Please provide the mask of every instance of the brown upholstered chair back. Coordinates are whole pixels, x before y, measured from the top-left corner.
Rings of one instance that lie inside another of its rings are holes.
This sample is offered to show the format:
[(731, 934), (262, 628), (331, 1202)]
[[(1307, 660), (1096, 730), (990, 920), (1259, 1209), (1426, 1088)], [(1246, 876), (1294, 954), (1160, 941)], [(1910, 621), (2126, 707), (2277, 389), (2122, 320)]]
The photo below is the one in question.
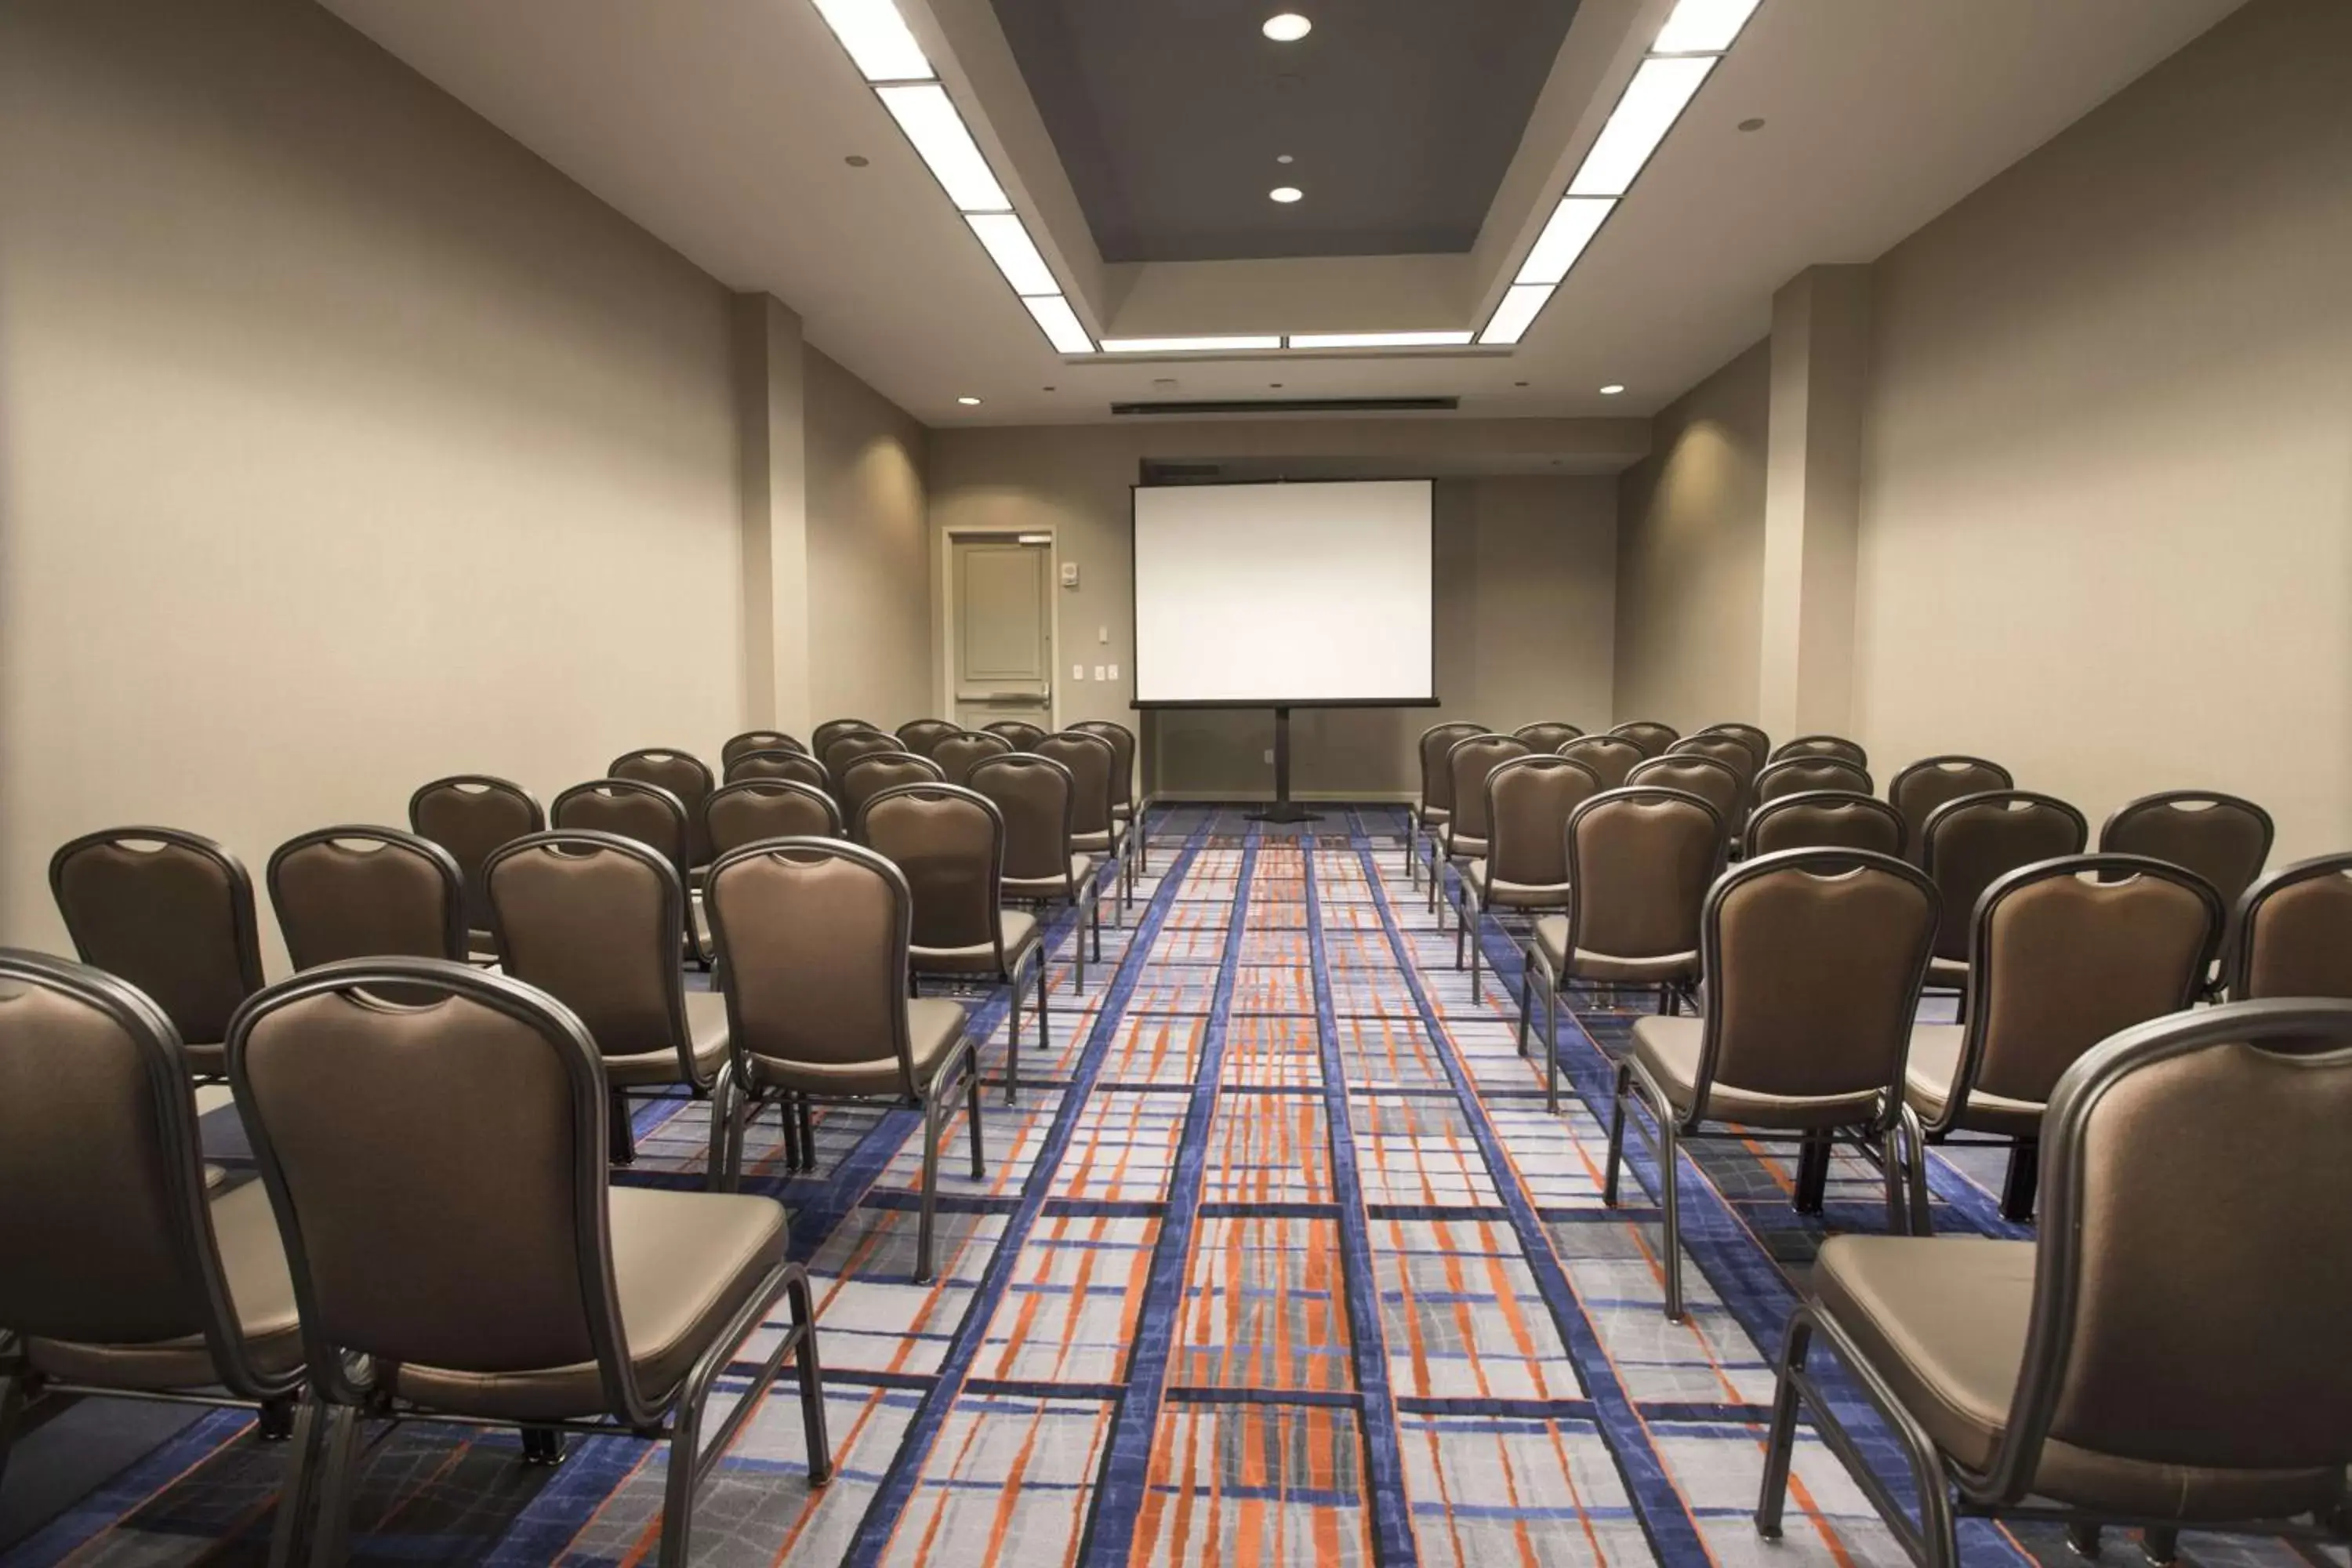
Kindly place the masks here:
[(1557, 754), (1582, 763), (1594, 773), (1604, 789), (1622, 787), (1632, 769), (1651, 755), (1635, 738), (1612, 732), (1605, 735), (1588, 735), (1567, 742), (1557, 749)]
[(348, 958), (406, 957), (464, 960), (468, 950), (461, 872), (447, 851), (414, 834), (373, 826), (341, 826), (301, 835), (279, 847), (268, 863), (267, 882), (290, 961), (298, 971)]
[(503, 973), (555, 997), (578, 1016), (603, 1056), (627, 1056), (673, 1050), (688, 1037), (678, 955), (686, 937), (687, 894), (674, 867), (660, 854), (634, 839), (609, 834), (558, 830), (529, 836), (495, 851), (485, 871)]
[(1646, 755), (1660, 755), (1681, 736), (1673, 726), (1656, 721), (1636, 720), (1615, 725), (1608, 733), (1632, 741)]
[(837, 798), (845, 821), (854, 826), (865, 803), (877, 793), (907, 784), (943, 781), (944, 769), (929, 757), (908, 752), (877, 753), (857, 759), (844, 769)]
[(2225, 953), (2234, 942), (2236, 905), (2266, 864), (2275, 835), (2272, 817), (2261, 805), (2238, 796), (2201, 791), (2170, 791), (2141, 797), (2118, 809), (2102, 827), (2097, 846), (2102, 853), (2141, 855), (2182, 866), (2199, 874), (2215, 888), (2229, 912), (2224, 937)]
[(1819, 755), (1787, 756), (1767, 764), (1756, 776), (1753, 784), (1753, 798), (1759, 804), (1798, 793), (1836, 791), (1869, 795), (1874, 795), (1874, 785), (1867, 770), (1843, 758)]
[(1453, 806), (1452, 780), (1446, 761), (1453, 746), (1463, 740), (1488, 732), (1483, 725), (1466, 721), (1453, 721), (1433, 726), (1424, 731), (1418, 743), (1421, 770), (1421, 804), (1424, 808), (1450, 812)]
[(1084, 721), (1067, 726), (1071, 731), (1097, 736), (1110, 745), (1114, 754), (1112, 773), (1113, 803), (1115, 806), (1128, 806), (1133, 804), (1133, 779), (1138, 742), (1134, 732), (1118, 722), (1107, 721)]
[(1071, 853), (1073, 800), (1076, 787), (1070, 771), (1058, 761), (1025, 752), (985, 759), (971, 768), (969, 787), (996, 805), (1005, 825), (1002, 876), (1023, 880), (1067, 878)]
[(1709, 802), (1687, 792), (1653, 785), (1630, 785), (1595, 795), (1574, 808), (1568, 827), (1570, 948), (1622, 958), (1660, 958), (1697, 952), (1701, 912), (1708, 888), (1724, 865), (1727, 840), (1721, 819)]
[(1556, 754), (1559, 746), (1582, 736), (1585, 732), (1580, 726), (1561, 721), (1541, 721), (1520, 726), (1512, 732), (1513, 736), (1527, 744), (1532, 752)]
[(1450, 840), (1483, 840), (1488, 837), (1486, 775), (1504, 762), (1531, 754), (1528, 744), (1510, 736), (1498, 734), (1480, 734), (1457, 741), (1447, 753), (1447, 770), (1451, 783), (1452, 814), (1448, 837)]
[[(608, 1394), (625, 1392), (630, 1381), (615, 1302), (605, 1194), (607, 1141), (605, 1087), (594, 1044), (571, 1011), (527, 984), (451, 963), (359, 959), (298, 976), (264, 993), (241, 1015), (230, 1043), (231, 1081), (286, 1238), (311, 1366), (332, 1382), (345, 1378), (341, 1352), (391, 1363), (490, 1376), (598, 1363)], [(424, 999), (398, 1005), (381, 999), (394, 994)]]
[(1903, 857), (1906, 849), (1906, 824), (1893, 806), (1868, 795), (1827, 791), (1782, 795), (1757, 805), (1744, 827), (1746, 853), (1751, 857), (1791, 849), (1843, 847)]
[(879, 731), (861, 730), (841, 734), (830, 740), (819, 754), (833, 785), (833, 793), (839, 798), (842, 782), (848, 767), (856, 762), (871, 756), (889, 754), (907, 754), (895, 736)]
[(1885, 1117), (1896, 1115), (1914, 1014), (1927, 968), (1937, 914), (1935, 889), (1919, 870), (1890, 856), (1839, 849), (1799, 849), (1748, 860), (1723, 874), (1706, 899), (1701, 929), (1703, 964), (1709, 990), (1701, 1078), (1750, 1093), (1798, 1098), (1838, 1099), (1880, 1091)]
[(224, 1040), (235, 1009), (263, 984), (253, 890), (245, 867), (224, 847), (194, 834), (153, 826), (128, 826), (81, 836), (58, 849), (48, 869), (52, 892), (77, 952), (83, 961), (137, 987), (161, 1007), (184, 1041), (211, 1045)]
[(1742, 784), (1743, 797), (1762, 765), (1761, 757), (1750, 742), (1738, 734), (1725, 731), (1713, 730), (1688, 736), (1671, 744), (1664, 754), (1669, 756), (1699, 755), (1714, 758), (1737, 773)]
[(1485, 787), (1488, 839), (1487, 869), (1490, 882), (1551, 888), (1567, 882), (1566, 825), (1575, 806), (1600, 791), (1599, 781), (1585, 764), (1554, 754), (1538, 752), (1503, 760), (1487, 773)]
[(751, 780), (786, 780), (801, 783), (828, 794), (833, 782), (821, 762), (804, 752), (777, 749), (742, 752), (729, 767), (727, 782), (730, 784)]
[(968, 784), (971, 771), (977, 763), (989, 757), (1007, 754), (1017, 748), (1003, 735), (990, 731), (963, 731), (937, 742), (931, 759), (940, 764), (948, 784), (961, 785)]
[(0, 949), (0, 1333), (89, 1345), (144, 1344), (197, 1335), (208, 1340), (221, 1377), (239, 1394), (256, 1396), (260, 1380), (247, 1368), (211, 1225), (194, 1104), (177, 1033), (157, 1005), (119, 978), (85, 965), (16, 950)]
[[(2151, 1022), (2109, 1037), (2074, 1064), (2057, 1088), (2044, 1122), (2042, 1205), (2026, 1354), (1994, 1471), (2017, 1494), (2052, 1462), (2038, 1438), (2149, 1468), (2147, 1490), (2241, 1494), (2229, 1518), (2327, 1510), (2340, 1499), (2352, 1442), (2352, 1205), (2340, 1201), (2352, 1181), (2352, 1005), (2311, 1000), (2238, 1003)], [(2184, 1482), (2181, 1471), (2222, 1473)]]
[[(2046, 1101), (2063, 1073), (2091, 1047), (2120, 1029), (2188, 1007), (2202, 984), (2221, 929), (2219, 896), (2193, 872), (2137, 857), (2078, 855), (2039, 861), (2006, 874), (1983, 891), (1970, 924), (1968, 1032), (1959, 1078), (1969, 1090), (2030, 1103)], [(1958, 1083), (1947, 1117), (1958, 1116)]]
[(722, 770), (730, 780), (734, 776), (734, 767), (740, 758), (756, 752), (777, 751), (791, 752), (805, 752), (807, 749), (796, 737), (779, 731), (756, 729), (739, 733), (724, 742), (721, 752)]
[(992, 721), (982, 727), (984, 731), (1003, 736), (1015, 751), (1025, 752), (1032, 750), (1036, 742), (1049, 732), (1044, 729), (1025, 721), (1006, 720)]
[(1736, 721), (1724, 721), (1706, 726), (1698, 733), (1729, 735), (1741, 742), (1748, 749), (1752, 762), (1749, 771), (1750, 777), (1766, 764), (1772, 749), (1769, 734), (1755, 725)]
[(412, 795), (407, 810), (411, 830), (447, 850), (464, 877), (467, 920), (471, 931), (488, 931), (489, 924), (487, 901), (481, 880), (481, 867), (492, 850), (514, 839), (545, 828), (544, 812), (537, 799), (517, 784), (489, 775), (456, 775), (428, 783)]
[(1897, 773), (1888, 785), (1887, 799), (1903, 815), (1906, 826), (1906, 838), (1916, 857), (1921, 851), (1926, 819), (1937, 806), (1966, 795), (2014, 788), (2014, 782), (2009, 771), (1996, 763), (1970, 756), (1953, 754), (1927, 758), (1913, 763)]
[(1626, 784), (1648, 784), (1681, 790), (1699, 796), (1717, 809), (1727, 834), (1735, 834), (1743, 823), (1747, 787), (1737, 768), (1712, 756), (1694, 752), (1672, 752), (1664, 755), (1643, 760), (1627, 773)]
[(812, 733), (808, 748), (809, 752), (822, 760), (834, 742), (845, 735), (861, 732), (882, 733), (878, 726), (860, 719), (835, 719), (820, 723)]
[(939, 783), (916, 783), (895, 787), (868, 798), (856, 825), (856, 838), (899, 868), (913, 900), (910, 941), (914, 946), (929, 949), (989, 947), (1001, 942), (1001, 865), (1004, 837), (1003, 817), (992, 802), (967, 788)]
[(1798, 757), (1824, 757), (1844, 762), (1858, 769), (1867, 770), (1869, 759), (1864, 747), (1853, 740), (1830, 734), (1815, 734), (1798, 737), (1780, 744), (1771, 752), (1769, 762), (1775, 763)]
[(1077, 837), (1108, 832), (1112, 825), (1111, 805), (1117, 793), (1113, 776), (1117, 756), (1110, 743), (1099, 736), (1066, 731), (1044, 737), (1031, 750), (1035, 754), (1060, 763), (1072, 777), (1071, 832)]
[(2084, 848), (2088, 826), (2079, 811), (2054, 797), (2020, 791), (1991, 791), (1946, 803), (1929, 815), (1923, 831), (1919, 863), (1938, 888), (1944, 911), (1935, 955), (1953, 962), (1968, 959), (1971, 917), (1979, 896), (1997, 879), (2011, 870), (2041, 861), (2080, 854)]
[(687, 816), (688, 840), (688, 866), (705, 866), (710, 858), (709, 846), (701, 838), (700, 821), (701, 806), (715, 785), (710, 770), (698, 759), (685, 752), (664, 748), (646, 748), (615, 757), (608, 768), (608, 776), (659, 785), (677, 796)]
[(912, 899), (905, 878), (889, 861), (867, 847), (839, 840), (793, 839), (760, 844), (732, 852), (714, 864), (704, 890), (728, 1001), (731, 1045), (739, 1065), (751, 1058), (760, 1077), (792, 1081), (795, 1069), (898, 1063), (907, 1092), (915, 1092), (907, 1016)]
[(551, 826), (556, 829), (611, 832), (642, 842), (671, 860), (684, 880), (688, 875), (688, 822), (679, 798), (663, 787), (632, 780), (606, 779), (578, 784), (557, 795), (550, 810)]
[(961, 733), (961, 726), (952, 721), (932, 718), (923, 718), (909, 721), (898, 727), (897, 735), (904, 749), (918, 755), (929, 757), (939, 742), (950, 736)]
[(836, 802), (820, 787), (794, 780), (750, 778), (723, 786), (705, 803), (706, 827), (716, 853), (722, 854), (767, 838), (842, 837), (845, 824)]
[(2263, 879), (2242, 896), (2237, 907), (2237, 948), (2231, 973), (2231, 994), (2241, 999), (2291, 997), (2352, 998), (2352, 853), (2340, 853), (2297, 861)]

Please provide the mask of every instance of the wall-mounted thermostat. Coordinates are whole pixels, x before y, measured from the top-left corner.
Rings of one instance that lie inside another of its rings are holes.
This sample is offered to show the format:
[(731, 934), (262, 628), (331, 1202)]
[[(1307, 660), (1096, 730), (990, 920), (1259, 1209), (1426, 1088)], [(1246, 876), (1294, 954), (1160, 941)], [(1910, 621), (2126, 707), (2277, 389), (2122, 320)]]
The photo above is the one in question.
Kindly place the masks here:
[(1060, 576), (1061, 585), (1066, 588), (1074, 589), (1079, 585), (1079, 568), (1076, 563), (1065, 563), (1060, 565)]

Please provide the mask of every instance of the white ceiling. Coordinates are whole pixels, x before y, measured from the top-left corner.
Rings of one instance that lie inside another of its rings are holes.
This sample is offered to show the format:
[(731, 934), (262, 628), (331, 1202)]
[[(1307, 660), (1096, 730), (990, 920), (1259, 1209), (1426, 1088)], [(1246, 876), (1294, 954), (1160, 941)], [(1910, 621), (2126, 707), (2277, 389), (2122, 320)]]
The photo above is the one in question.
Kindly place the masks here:
[[(1524, 344), (1509, 354), (1286, 356), (1202, 363), (1064, 361), (1044, 341), (805, 0), (710, 0), (689, 5), (599, 0), (320, 0), (387, 48), (732, 289), (770, 291), (802, 313), (810, 341), (932, 426), (1103, 421), (1111, 401), (1262, 396), (1459, 395), (1464, 416), (1624, 416), (1652, 412), (1766, 332), (1772, 290), (1808, 264), (1870, 260), (2223, 16), (2242, 0), (1767, 0)], [(1246, 311), (1268, 268), (1290, 268), (1268, 299), (1319, 281), (1298, 268), (1380, 268), (1383, 258), (1324, 262), (1190, 264), (1230, 270), (1174, 275), (1157, 291), (1126, 279), (1123, 292), (1155, 299), (1153, 330), (1168, 331), (1169, 300), (1221, 293), (1202, 317)], [(1570, 130), (1540, 109), (1520, 163), (1547, 168), (1581, 152), (1639, 49), (1620, 48)], [(1647, 21), (1656, 0), (1586, 0), (1554, 80), (1566, 81), (1579, 40)], [(1550, 193), (1508, 180), (1488, 229), (1509, 235), (1549, 208)], [(992, 123), (1034, 124), (1031, 105), (1003, 102), (1002, 73), (982, 110)], [(1104, 272), (1096, 258), (1072, 258), (1066, 221), (1053, 231), (1081, 289)], [(1018, 189), (1051, 187), (1035, 176), (1033, 145)], [(1364, 321), (1360, 328), (1475, 324)]]

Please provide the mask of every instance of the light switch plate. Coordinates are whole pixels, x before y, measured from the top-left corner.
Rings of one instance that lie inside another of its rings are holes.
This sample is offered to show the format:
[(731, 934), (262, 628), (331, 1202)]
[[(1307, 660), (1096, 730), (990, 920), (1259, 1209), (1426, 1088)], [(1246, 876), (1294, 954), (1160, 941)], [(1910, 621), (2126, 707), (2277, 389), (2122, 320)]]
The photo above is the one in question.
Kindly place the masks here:
[(1072, 668), (1072, 680), (1076, 681), (1083, 681), (1085, 678), (1085, 666), (1075, 663)]
[(1108, 640), (1108, 626), (1098, 626), (1097, 638), (1098, 644), (1107, 644)]
[(1119, 679), (1119, 667), (1114, 663), (1107, 667), (1108, 673), (1108, 679), (1113, 681)]
[(1059, 569), (1061, 584), (1066, 588), (1076, 588), (1079, 584), (1079, 569), (1076, 563), (1063, 563)]
[(1094, 679), (1098, 681), (1107, 679), (1105, 666), (1097, 665), (1094, 671)]

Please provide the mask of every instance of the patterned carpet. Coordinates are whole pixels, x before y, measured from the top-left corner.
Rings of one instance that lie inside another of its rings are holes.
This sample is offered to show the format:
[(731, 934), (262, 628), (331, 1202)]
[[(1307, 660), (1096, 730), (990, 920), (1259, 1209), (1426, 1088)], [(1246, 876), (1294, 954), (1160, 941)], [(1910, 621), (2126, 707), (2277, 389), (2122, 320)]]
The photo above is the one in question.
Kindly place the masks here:
[[(1174, 810), (1154, 817), (1153, 874), (1078, 988), (1066, 921), (1058, 934), (1051, 1052), (1024, 1051), (1022, 1104), (987, 1106), (988, 1178), (966, 1179), (959, 1120), (944, 1161), (939, 1282), (908, 1285), (920, 1135), (912, 1113), (826, 1115), (814, 1176), (782, 1177), (775, 1121), (752, 1130), (747, 1182), (793, 1208), (795, 1249), (817, 1273), (836, 1480), (812, 1490), (788, 1373), (700, 1497), (696, 1561), (729, 1564), (1478, 1563), (1859, 1564), (1902, 1557), (1836, 1461), (1810, 1438), (1799, 1450), (1786, 1542), (1762, 1545), (1751, 1529), (1771, 1363), (1792, 1288), (1825, 1229), (1882, 1227), (1875, 1172), (1842, 1154), (1823, 1220), (1793, 1215), (1790, 1160), (1741, 1143), (1703, 1144), (1684, 1185), (1692, 1317), (1679, 1326), (1661, 1317), (1654, 1168), (1639, 1160), (1622, 1211), (1599, 1203), (1608, 1064), (1634, 1016), (1581, 997), (1561, 1041), (1577, 1095), (1546, 1115), (1537, 1067), (1513, 1049), (1517, 953), (1498, 926), (1483, 933), (1496, 976), (1477, 1004), (1418, 891), (1406, 887), (1393, 809), (1335, 810), (1301, 831), (1260, 829), (1231, 811)], [(620, 1435), (580, 1442), (559, 1470), (525, 1469), (514, 1436), (409, 1424), (376, 1435), (355, 1516), (361, 1562), (625, 1564), (650, 1559), (662, 1477), (659, 1450)], [(281, 1461), (236, 1414), (174, 1415), (173, 1427), (16, 1542), (0, 1563), (141, 1564), (260, 1562)], [(631, 1182), (699, 1185), (706, 1122), (700, 1105), (648, 1105)], [(1990, 1192), (1998, 1166), (1937, 1163), (1938, 1228), (2002, 1234)], [(1976, 1524), (1963, 1527), (1971, 1563), (2067, 1562), (2056, 1535)], [(93, 1443), (102, 1405), (88, 1401), (38, 1424), (19, 1448), (20, 1468)], [(2344, 1562), (2273, 1544), (2190, 1536), (2184, 1555), (2213, 1564)], [(990, 1074), (1002, 1072), (1003, 1000), (979, 1004)], [(234, 1120), (214, 1116), (207, 1140), (236, 1160)]]

